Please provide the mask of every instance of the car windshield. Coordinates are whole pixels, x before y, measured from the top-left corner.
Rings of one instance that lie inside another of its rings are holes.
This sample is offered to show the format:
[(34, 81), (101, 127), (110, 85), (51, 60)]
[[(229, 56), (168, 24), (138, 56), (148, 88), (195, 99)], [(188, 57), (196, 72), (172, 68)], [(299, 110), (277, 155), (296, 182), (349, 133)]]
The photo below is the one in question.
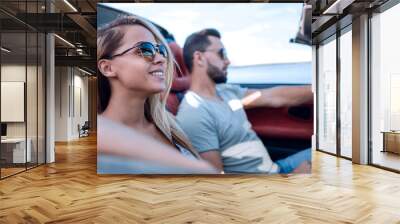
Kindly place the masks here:
[(232, 66), (228, 68), (228, 82), (236, 84), (291, 84), (295, 85), (304, 84), (311, 84), (311, 62), (300, 62), (298, 63), (287, 63), (269, 64), (246, 66)]

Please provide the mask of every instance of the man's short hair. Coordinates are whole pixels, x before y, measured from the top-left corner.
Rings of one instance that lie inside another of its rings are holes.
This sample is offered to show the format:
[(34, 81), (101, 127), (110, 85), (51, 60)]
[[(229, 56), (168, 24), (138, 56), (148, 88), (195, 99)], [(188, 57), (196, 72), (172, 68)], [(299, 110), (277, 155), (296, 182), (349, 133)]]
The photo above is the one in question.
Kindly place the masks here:
[(193, 55), (195, 51), (197, 51), (204, 52), (209, 45), (211, 45), (211, 43), (209, 39), (208, 40), (208, 36), (212, 36), (216, 37), (220, 39), (221, 37), (219, 31), (213, 28), (208, 28), (191, 34), (186, 40), (183, 49), (183, 54), (184, 62), (189, 72), (192, 72), (193, 68)]

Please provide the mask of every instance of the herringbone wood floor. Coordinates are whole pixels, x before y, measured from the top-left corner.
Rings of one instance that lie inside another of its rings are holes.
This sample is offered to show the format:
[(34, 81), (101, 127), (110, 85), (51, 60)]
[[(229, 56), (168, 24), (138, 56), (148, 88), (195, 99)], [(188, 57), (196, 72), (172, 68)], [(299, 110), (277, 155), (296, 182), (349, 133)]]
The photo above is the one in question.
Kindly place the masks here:
[(318, 152), (313, 153), (313, 173), (309, 175), (297, 175), (288, 177), (276, 176), (226, 176), (222, 177), (198, 176), (100, 176), (96, 175), (96, 139), (92, 137), (67, 144), (56, 144), (56, 163), (40, 167), (4, 180), (0, 181), (0, 223), (178, 223), (374, 223), (400, 223), (400, 175), (368, 166), (353, 165), (348, 161)]

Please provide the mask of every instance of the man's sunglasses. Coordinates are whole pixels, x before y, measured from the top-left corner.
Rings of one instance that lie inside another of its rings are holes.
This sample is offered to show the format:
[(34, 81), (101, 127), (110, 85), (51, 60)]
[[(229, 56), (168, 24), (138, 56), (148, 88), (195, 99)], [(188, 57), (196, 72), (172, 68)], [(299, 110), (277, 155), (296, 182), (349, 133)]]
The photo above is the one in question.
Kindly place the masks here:
[(157, 52), (162, 56), (167, 59), (168, 53), (167, 48), (162, 44), (158, 44), (154, 45), (153, 43), (149, 42), (139, 42), (132, 47), (127, 49), (121, 53), (110, 56), (106, 56), (102, 58), (108, 59), (112, 59), (116, 57), (121, 56), (125, 54), (131, 50), (137, 48), (140, 55), (146, 59), (150, 61), (153, 61)]
[[(227, 53), (225, 48), (222, 48), (220, 49), (216, 52), (222, 60), (228, 60), (228, 58)], [(214, 52), (216, 51), (210, 49), (208, 50), (204, 50), (206, 51), (210, 51)]]

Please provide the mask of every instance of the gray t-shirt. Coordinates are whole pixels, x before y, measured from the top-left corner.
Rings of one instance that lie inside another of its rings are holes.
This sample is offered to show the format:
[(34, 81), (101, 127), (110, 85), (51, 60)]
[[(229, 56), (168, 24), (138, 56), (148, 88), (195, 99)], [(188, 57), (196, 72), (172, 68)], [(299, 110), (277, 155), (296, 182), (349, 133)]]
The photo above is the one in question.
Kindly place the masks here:
[[(256, 155), (235, 156), (230, 153), (224, 153), (225, 150), (239, 144), (247, 142), (261, 141), (251, 127), (241, 101), (247, 90), (237, 85), (225, 84), (220, 84), (216, 86), (217, 93), (223, 100), (214, 100), (201, 97), (192, 91), (188, 91), (181, 103), (176, 117), (180, 126), (191, 141), (194, 147), (201, 153), (213, 150), (219, 151), (222, 157), (225, 172), (238, 173), (252, 173), (269, 172), (273, 163), (269, 158), (268, 151), (264, 156)], [(260, 171), (260, 164), (265, 164), (268, 159), (269, 169)], [(228, 157), (223, 155), (229, 154)]]

